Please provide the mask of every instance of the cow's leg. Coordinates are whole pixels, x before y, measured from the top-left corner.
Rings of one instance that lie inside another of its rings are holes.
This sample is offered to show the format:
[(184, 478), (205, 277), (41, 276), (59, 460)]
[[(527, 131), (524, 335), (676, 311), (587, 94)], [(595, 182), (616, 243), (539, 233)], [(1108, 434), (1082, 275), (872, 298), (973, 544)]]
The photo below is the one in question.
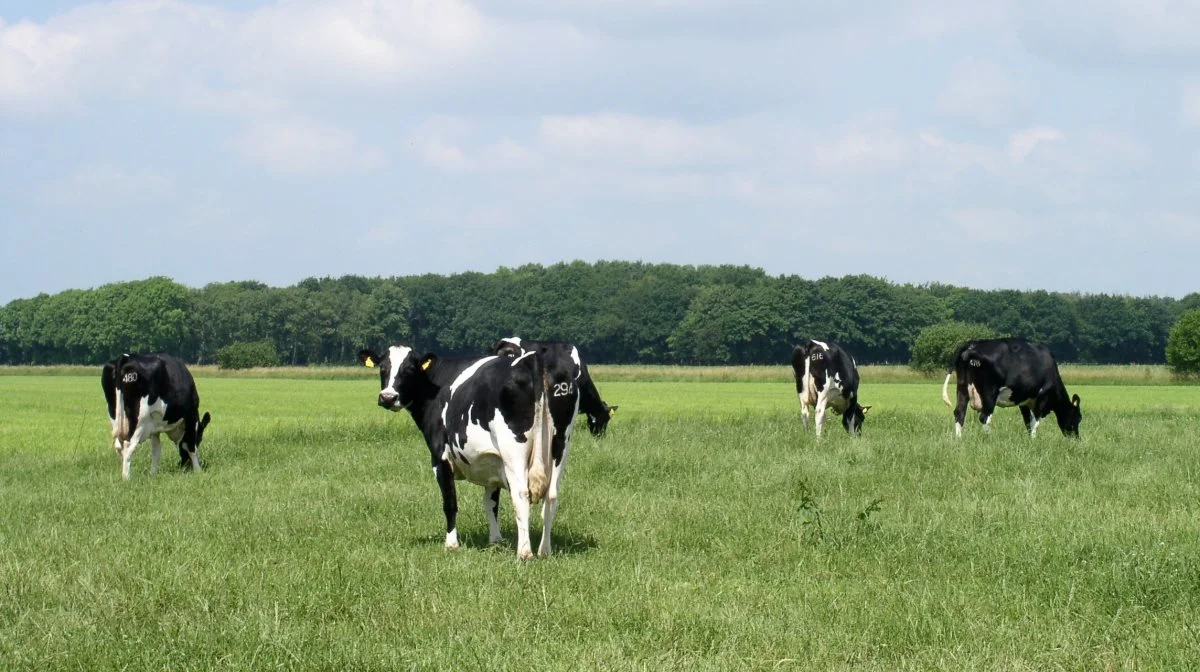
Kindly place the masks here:
[(515, 464), (506, 461), (504, 466), (514, 509), (514, 516), (517, 532), (517, 554), (520, 559), (528, 559), (533, 557), (530, 538), (529, 521), (531, 507), (524, 459), (518, 459)]
[(1023, 405), (1018, 407), (1019, 408), (1030, 435), (1031, 437), (1035, 437), (1037, 428), (1040, 421), (1035, 415), (1031, 409)]
[(983, 427), (984, 433), (990, 435), (991, 431), (990, 423), (994, 414), (996, 407), (996, 392), (989, 392), (987, 395), (981, 394), (981, 408), (979, 412), (979, 419)]
[(150, 471), (151, 475), (157, 473), (162, 446), (159, 434), (155, 434), (150, 437), (152, 461)]
[(954, 410), (955, 428), (955, 434), (956, 438), (961, 438), (964, 424), (967, 406), (970, 400), (970, 396), (966, 382), (961, 380), (957, 386), (956, 405)]
[(449, 463), (444, 460), (439, 460), (437, 464), (433, 467), (435, 476), (442, 496), (443, 510), (446, 521), (446, 527), (445, 548), (449, 550), (457, 549), (459, 545), (456, 526), (457, 506), (456, 488), (453, 473)]
[(493, 488), (485, 488), (482, 502), (482, 506), (489, 525), (489, 543), (494, 544), (502, 541), (502, 535), (498, 520), (498, 512), (500, 488), (497, 487)]
[(822, 434), (826, 417), (826, 413), (828, 405), (828, 398), (826, 393), (827, 387), (826, 390), (822, 390), (818, 397), (816, 407), (815, 429), (818, 439)]
[(141, 442), (145, 440), (145, 436), (140, 425), (138, 426), (129, 440), (123, 444), (121, 451), (122, 467), (122, 478), (129, 481), (131, 477), (131, 464), (133, 455), (136, 448)]
[(181, 452), (187, 455), (190, 460), (192, 468), (194, 472), (200, 472), (202, 469), (200, 463), (198, 452), (198, 448), (195, 448), (185, 441), (177, 445), (179, 446)]
[(558, 506), (558, 489), (563, 477), (568, 449), (564, 446), (561, 454), (561, 458), (553, 467), (548, 491), (542, 509), (543, 525), (542, 536), (538, 553), (541, 557), (551, 555), (551, 531)]

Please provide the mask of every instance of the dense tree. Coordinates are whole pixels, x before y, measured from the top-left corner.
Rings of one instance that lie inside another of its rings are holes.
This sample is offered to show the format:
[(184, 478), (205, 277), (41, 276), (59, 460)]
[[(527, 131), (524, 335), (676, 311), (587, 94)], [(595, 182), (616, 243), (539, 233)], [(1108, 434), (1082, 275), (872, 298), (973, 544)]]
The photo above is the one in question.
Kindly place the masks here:
[(808, 279), (793, 275), (773, 277), (749, 266), (696, 266), (619, 261), (573, 262), (545, 266), (531, 264), (484, 273), (367, 278), (358, 276), (307, 278), (293, 286), (278, 288), (252, 281), (215, 283), (194, 290), (162, 277), (15, 300), (0, 308), (0, 363), (98, 363), (124, 351), (168, 350), (192, 362), (213, 363), (220, 349), (233, 343), (271, 342), (284, 362), (295, 364), (349, 363), (359, 348), (401, 342), (445, 355), (479, 353), (497, 337), (512, 335), (577, 342), (593, 362), (779, 363), (786, 361), (792, 345), (807, 337), (841, 342), (861, 363), (910, 361), (923, 328), (950, 320), (978, 323), (997, 333), (1020, 335), (1048, 344), (1060, 361), (1162, 363), (1165, 359), (1168, 332), (1187, 308), (1200, 308), (1200, 293), (1182, 299), (1012, 291), (982, 291), (941, 284), (899, 285), (868, 275)]
[(945, 372), (953, 368), (951, 360), (959, 346), (970, 340), (992, 338), (998, 335), (993, 329), (984, 325), (947, 321), (924, 328), (917, 336), (913, 345), (910, 367), (919, 372), (929, 374)]
[(1171, 330), (1166, 350), (1167, 362), (1175, 373), (1181, 375), (1194, 375), (1200, 373), (1200, 309), (1194, 309), (1185, 312)]

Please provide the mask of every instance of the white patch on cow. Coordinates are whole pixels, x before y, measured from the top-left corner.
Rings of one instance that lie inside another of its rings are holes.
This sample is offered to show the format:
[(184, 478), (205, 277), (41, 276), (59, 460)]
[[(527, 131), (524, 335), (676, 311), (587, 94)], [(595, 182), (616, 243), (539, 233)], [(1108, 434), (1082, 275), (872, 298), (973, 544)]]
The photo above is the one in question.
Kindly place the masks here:
[(450, 397), (452, 398), (459, 387), (460, 387), (476, 374), (480, 368), (497, 358), (497, 356), (488, 356), (477, 361), (459, 374), (450, 386)]
[(571, 358), (576, 367), (575, 378), (578, 379), (582, 373), (582, 365), (580, 356), (576, 347), (572, 345), (570, 353)]
[(445, 548), (448, 550), (456, 550), (459, 546), (457, 531), (457, 527), (448, 532), (445, 539)]
[(955, 434), (956, 438), (961, 438), (963, 430), (963, 425), (959, 422), (955, 422)]
[(516, 357), (510, 366), (515, 368), (521, 360), (534, 354), (534, 351), (525, 351), (518, 357)]
[(1040, 421), (1035, 415), (1031, 415), (1030, 420), (1028, 427), (1031, 437), (1036, 437), (1036, 431)]
[(1011, 407), (1015, 405), (1011, 399), (1013, 392), (1011, 388), (1005, 387), (1001, 387), (998, 393), (996, 405), (1000, 407)]
[(389, 347), (389, 351), (388, 358), (391, 364), (388, 379), (382, 390), (394, 390), (397, 377), (401, 365), (412, 351), (411, 347), (394, 345)]
[(986, 434), (990, 435), (991, 431), (991, 427), (990, 425), (991, 421), (994, 416), (994, 414), (988, 415), (984, 421), (983, 425), (983, 429)]
[[(163, 419), (167, 411), (167, 405), (161, 396), (151, 405), (148, 396), (143, 396), (139, 403), (137, 425), (128, 441), (121, 442), (120, 452), (122, 461), (122, 479), (127, 480), (131, 479), (131, 463), (134, 452), (138, 445), (147, 440), (152, 440), (152, 474), (157, 468), (157, 453), (161, 450), (161, 446), (155, 447), (159, 440), (158, 435), (165, 432), (174, 440), (176, 436), (182, 437), (183, 419), (167, 424)], [(128, 429), (128, 421), (122, 409), (120, 416), (125, 419), (124, 430)]]
[[(497, 409), (486, 430), (479, 422), (469, 422), (471, 411), (470, 409), (460, 418), (451, 418), (447, 429), (457, 428), (459, 422), (465, 422), (465, 441), (459, 446), (457, 431), (447, 431), (448, 441), (442, 458), (450, 463), (456, 477), (482, 486), (486, 489), (506, 487), (504, 464), (505, 458), (513, 458), (524, 464), (524, 442), (519, 442)], [(508, 455), (504, 453), (502, 446), (512, 447)]]
[(977, 411), (983, 411), (983, 405), (982, 398), (974, 384), (975, 383), (968, 383), (967, 388), (971, 408)]
[(829, 347), (826, 343), (819, 341), (815, 340), (811, 341), (816, 344), (826, 351), (829, 351)]
[(502, 342), (506, 342), (512, 344), (518, 348), (523, 350), (522, 341), (521, 337), (508, 337), (500, 339)]

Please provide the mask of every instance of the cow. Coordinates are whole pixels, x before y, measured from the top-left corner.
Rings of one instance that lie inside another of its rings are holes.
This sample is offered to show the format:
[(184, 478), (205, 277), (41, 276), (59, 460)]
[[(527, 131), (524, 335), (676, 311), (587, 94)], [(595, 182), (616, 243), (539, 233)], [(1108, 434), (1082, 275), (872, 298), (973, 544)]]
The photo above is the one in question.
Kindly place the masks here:
[(134, 451), (139, 444), (149, 439), (152, 451), (151, 474), (157, 472), (161, 449), (160, 434), (165, 433), (178, 448), (181, 468), (190, 462), (193, 471), (201, 471), (200, 448), (205, 430), (211, 419), (210, 413), (199, 414), (200, 399), (192, 376), (185, 364), (168, 353), (124, 354), (106, 363), (103, 368), (101, 379), (112, 429), (113, 447), (122, 460), (122, 479), (131, 479), (131, 462)]
[(446, 524), (445, 549), (458, 549), (456, 480), (466, 480), (484, 487), (483, 508), (489, 522), (489, 543), (502, 541), (498, 519), (499, 489), (510, 490), (517, 530), (517, 556), (523, 560), (533, 557), (529, 528), (530, 505), (547, 498), (543, 511), (543, 529), (538, 555), (550, 555), (552, 518), (556, 505), (548, 474), (553, 427), (549, 408), (545, 366), (537, 351), (515, 356), (490, 356), (468, 360), (452, 360), (443, 365), (433, 352), (419, 357), (411, 347), (397, 344), (380, 353), (365, 348), (357, 356), (364, 366), (379, 368), (380, 386), (377, 404), (394, 413), (407, 409), (422, 434), (429, 449), (432, 469), (441, 493)]
[(842, 416), (842, 424), (851, 435), (859, 436), (867, 411), (872, 407), (860, 405), (858, 398), (859, 376), (855, 362), (850, 355), (833, 342), (809, 339), (793, 349), (792, 366), (797, 393), (799, 398), (804, 429), (808, 429), (809, 407), (816, 407), (815, 431), (818, 437), (822, 435), (826, 410), (830, 409)]
[(605, 435), (608, 424), (619, 407), (615, 405), (609, 406), (603, 401), (590, 375), (586, 362), (582, 359), (576, 346), (553, 341), (536, 341), (513, 336), (498, 340), (489, 347), (489, 354), (510, 354), (519, 355), (527, 349), (539, 349), (545, 356), (547, 349), (553, 348), (560, 358), (562, 371), (568, 368), (566, 360), (561, 358), (568, 355), (578, 369), (575, 379), (579, 392), (578, 411), (586, 416), (588, 429), (594, 436), (601, 437)]
[[(1060, 375), (1055, 358), (1046, 346), (1017, 337), (968, 341), (957, 348), (951, 361), (952, 370), (947, 375), (942, 388), (943, 402), (954, 407), (955, 435), (961, 439), (967, 404), (977, 411), (985, 432), (990, 434), (990, 422), (996, 407), (1018, 406), (1031, 437), (1035, 437), (1038, 423), (1052, 411), (1064, 436), (1078, 438), (1081, 419), (1079, 395), (1069, 395)], [(951, 403), (948, 391), (949, 379), (957, 375), (957, 405)]]

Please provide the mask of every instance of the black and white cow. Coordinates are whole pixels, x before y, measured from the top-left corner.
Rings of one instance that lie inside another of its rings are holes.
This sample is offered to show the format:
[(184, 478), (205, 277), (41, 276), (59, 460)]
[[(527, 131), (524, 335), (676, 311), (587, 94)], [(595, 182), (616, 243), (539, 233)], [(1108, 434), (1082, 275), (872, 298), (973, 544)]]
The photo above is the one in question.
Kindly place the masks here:
[[(1035, 437), (1038, 423), (1053, 411), (1063, 435), (1077, 437), (1081, 418), (1079, 395), (1069, 396), (1060, 376), (1056, 360), (1046, 346), (1019, 337), (967, 341), (956, 350), (951, 363), (953, 370), (947, 375), (942, 388), (942, 400), (949, 406), (954, 406), (955, 430), (956, 437), (961, 437), (968, 403), (977, 411), (985, 432), (990, 432), (990, 422), (996, 407), (1019, 407), (1030, 435)], [(952, 404), (947, 390), (952, 376), (957, 376), (957, 405)]]
[(125, 354), (106, 363), (102, 372), (101, 380), (112, 428), (113, 446), (122, 459), (122, 477), (127, 480), (131, 478), (131, 462), (134, 451), (139, 444), (150, 439), (152, 452), (151, 474), (157, 471), (161, 449), (160, 434), (165, 433), (178, 446), (181, 468), (190, 461), (194, 471), (201, 471), (199, 451), (205, 429), (211, 418), (209, 412), (199, 415), (199, 396), (192, 376), (183, 362), (167, 353)]
[(808, 339), (805, 343), (794, 348), (792, 358), (792, 365), (805, 431), (808, 427), (809, 407), (816, 407), (816, 436), (821, 436), (824, 426), (826, 409), (830, 409), (842, 416), (842, 423), (846, 430), (854, 436), (860, 433), (865, 415), (871, 406), (860, 406), (858, 399), (859, 375), (853, 358), (833, 342)]
[(578, 412), (586, 415), (588, 429), (595, 436), (604, 436), (609, 422), (617, 410), (619, 406), (609, 406), (601, 398), (588, 369), (587, 363), (582, 358), (576, 346), (553, 341), (537, 341), (515, 337), (509, 337), (498, 340), (488, 349), (491, 354), (511, 354), (518, 355), (529, 349), (537, 349), (545, 355), (553, 348), (562, 363), (560, 368), (565, 371), (569, 366), (566, 359), (568, 356), (578, 369), (575, 379), (579, 392)]
[(578, 351), (574, 346), (558, 342), (530, 341), (514, 338), (501, 340), (491, 346), (492, 354), (516, 357), (521, 357), (535, 352), (543, 363), (548, 393), (546, 399), (553, 427), (551, 446), (551, 456), (552, 464), (548, 494), (543, 509), (543, 518), (547, 527), (552, 524), (556, 514), (558, 489), (562, 479), (576, 417), (579, 413), (582, 396), (580, 381), (584, 371)]
[(445, 548), (458, 548), (456, 480), (467, 480), (484, 487), (483, 507), (489, 522), (489, 541), (501, 541), (498, 513), (499, 489), (509, 489), (512, 498), (518, 537), (517, 552), (520, 559), (532, 558), (529, 524), (530, 506), (546, 497), (539, 555), (550, 555), (553, 512), (557, 504), (556, 493), (550, 492), (549, 471), (552, 421), (547, 402), (548, 391), (543, 361), (536, 351), (520, 356), (491, 356), (469, 360), (453, 360), (444, 364), (431, 352), (419, 357), (409, 346), (395, 345), (380, 353), (365, 349), (358, 354), (361, 364), (380, 368), (379, 406), (395, 412), (407, 409), (424, 437), (430, 452), (432, 468), (441, 492), (446, 523)]

